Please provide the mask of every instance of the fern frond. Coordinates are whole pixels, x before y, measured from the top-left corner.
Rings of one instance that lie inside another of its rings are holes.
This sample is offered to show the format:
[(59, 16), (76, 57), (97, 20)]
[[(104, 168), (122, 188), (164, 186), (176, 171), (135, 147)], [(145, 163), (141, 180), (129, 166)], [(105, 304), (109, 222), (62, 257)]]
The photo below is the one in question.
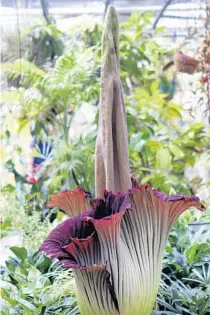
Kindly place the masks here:
[(55, 26), (57, 25), (46, 23), (46, 21), (44, 20), (39, 20), (41, 21), (37, 21), (31, 25), (25, 28), (21, 34), (21, 38), (23, 38), (27, 36), (37, 36), (37, 33), (41, 33), (43, 37), (43, 35), (48, 35), (54, 38), (54, 39), (58, 39), (64, 34)]
[(11, 63), (10, 62), (1, 64), (1, 71), (5, 73), (11, 78), (16, 78), (20, 76), (24, 76), (28, 78), (32, 84), (36, 82), (37, 80), (41, 80), (45, 75), (46, 74), (44, 70), (41, 69), (34, 64), (30, 62), (23, 59), (17, 59), (15, 62)]
[(27, 89), (23, 96), (23, 110), (26, 116), (29, 117), (33, 118), (38, 117), (41, 113), (43, 117), (44, 112), (48, 112), (49, 108), (51, 105), (50, 101), (48, 98), (44, 97), (40, 90), (34, 87), (32, 88)]
[(57, 104), (61, 99), (64, 105), (70, 102), (80, 104), (82, 99), (84, 99), (85, 87), (90, 78), (92, 71), (92, 65), (90, 62), (86, 62), (86, 60), (79, 59), (75, 51), (72, 51), (71, 54), (64, 55), (57, 60), (55, 67), (44, 79), (43, 84), (43, 89), (47, 95), (49, 95)]

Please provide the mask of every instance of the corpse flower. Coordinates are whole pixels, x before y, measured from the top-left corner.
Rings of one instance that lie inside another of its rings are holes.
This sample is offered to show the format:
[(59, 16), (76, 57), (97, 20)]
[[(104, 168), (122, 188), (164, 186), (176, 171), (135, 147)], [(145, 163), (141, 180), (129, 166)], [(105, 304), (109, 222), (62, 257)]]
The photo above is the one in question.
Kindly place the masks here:
[(48, 206), (62, 208), (70, 217), (55, 228), (43, 243), (40, 249), (52, 259), (56, 259), (65, 267), (73, 270), (77, 290), (76, 294), (81, 313), (83, 315), (151, 315), (158, 288), (161, 272), (161, 266), (167, 237), (174, 222), (178, 216), (190, 207), (196, 207), (202, 211), (204, 208), (197, 197), (180, 195), (167, 195), (156, 190), (147, 185), (139, 185), (130, 175), (128, 152), (128, 138), (124, 104), (120, 79), (119, 64), (118, 24), (117, 15), (114, 7), (110, 6), (107, 12), (103, 36), (102, 51), (101, 95), (100, 101), (98, 134), (96, 143), (95, 164), (96, 199), (92, 198), (90, 194), (80, 187), (73, 191), (64, 191), (52, 196)]

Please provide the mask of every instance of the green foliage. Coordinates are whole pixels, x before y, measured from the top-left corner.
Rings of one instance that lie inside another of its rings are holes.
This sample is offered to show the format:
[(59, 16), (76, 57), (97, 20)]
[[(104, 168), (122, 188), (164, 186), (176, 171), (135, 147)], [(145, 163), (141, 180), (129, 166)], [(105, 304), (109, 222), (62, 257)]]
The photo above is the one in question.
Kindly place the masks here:
[[(66, 314), (77, 315), (79, 314), (75, 296), (74, 280), (70, 272), (63, 269), (55, 263), (52, 264), (50, 259), (36, 251), (53, 226), (53, 225), (46, 216), (44, 223), (40, 217), (40, 213), (35, 211), (30, 215), (26, 214), (33, 208), (33, 204), (29, 204), (30, 208), (27, 205), (27, 194), (23, 191), (21, 194), (21, 202), (16, 200), (11, 193), (4, 194), (3, 202), (1, 212), (1, 216), (2, 220), (1, 229), (3, 236), (12, 236), (16, 230), (22, 237), (24, 247), (14, 246), (10, 247), (10, 256), (5, 262), (1, 269), (1, 284), (2, 314), (28, 314), (32, 315), (51, 314)], [(58, 215), (57, 221), (53, 224), (56, 224), (63, 218)], [(5, 230), (5, 221), (8, 224)]]
[(186, 315), (184, 314), (199, 315), (205, 315), (209, 313), (210, 309), (210, 297), (209, 293), (210, 293), (208, 288), (204, 289), (200, 287), (191, 288), (190, 286), (185, 284), (181, 280), (172, 281), (168, 278), (170, 285), (163, 283), (161, 285), (160, 292), (160, 296), (164, 296), (164, 299), (158, 298), (157, 302), (165, 309), (160, 311), (153, 311), (154, 315), (162, 314), (160, 315), (169, 314), (181, 314)]
[[(185, 178), (184, 173), (186, 167), (194, 165), (200, 155), (205, 152), (208, 146), (209, 137), (209, 133), (202, 123), (196, 123), (189, 125), (182, 119), (183, 111), (181, 107), (171, 101), (166, 101), (165, 96), (158, 88), (158, 82), (154, 81), (149, 88), (137, 88), (134, 92), (134, 97), (129, 97), (127, 101), (128, 105), (127, 109), (129, 114), (128, 121), (133, 123), (129, 129), (131, 136), (131, 163), (134, 174), (139, 178), (142, 183), (149, 183), (158, 188), (168, 193), (171, 187), (178, 193), (189, 193), (192, 186)], [(138, 146), (132, 147), (132, 139), (137, 137)], [(135, 133), (139, 128), (140, 132)], [(136, 150), (140, 151), (137, 154)]]
[[(23, 240), (23, 244), (30, 253), (32, 253), (37, 250), (43, 240), (48, 234), (52, 228), (52, 224), (50, 222), (50, 218), (46, 217), (44, 222), (40, 214), (40, 207), (44, 208), (44, 202), (42, 194), (33, 194), (29, 195), (27, 190), (22, 190), (20, 193), (19, 200), (17, 200), (17, 197), (14, 192), (12, 193), (2, 193), (1, 212), (1, 233), (2, 237), (8, 236), (12, 236), (14, 233), (18, 233)], [(62, 216), (60, 215), (57, 219), (57, 223), (60, 222)], [(19, 254), (14, 247), (12, 251), (17, 255)]]
[(27, 252), (25, 248), (23, 247), (10, 247), (10, 250), (20, 259), (22, 260), (20, 261), (25, 261), (25, 260), (27, 257)]
[(158, 295), (156, 309), (153, 315), (163, 314), (184, 314), (203, 315), (208, 313), (210, 309), (210, 297), (209, 284), (210, 268), (209, 264), (210, 256), (210, 235), (208, 230), (201, 226), (193, 235), (190, 232), (188, 223), (194, 220), (194, 222), (210, 222), (210, 213), (199, 213), (195, 211), (188, 211), (180, 217), (172, 229), (166, 250), (163, 266), (163, 272), (162, 279)]
[(2, 101), (6, 102), (11, 101), (19, 101), (22, 108), (20, 119), (36, 119), (40, 116), (42, 119), (46, 112), (52, 107), (59, 112), (64, 112), (74, 110), (74, 106), (81, 104), (82, 101), (88, 101), (88, 95), (87, 91), (84, 91), (85, 85), (89, 82), (90, 70), (89, 57), (87, 58), (84, 56), (80, 58), (76, 55), (76, 51), (72, 51), (67, 55), (63, 56), (58, 59), (54, 68), (48, 72), (46, 72), (39, 68), (35, 65), (25, 60), (17, 60), (13, 63), (6, 63), (2, 64), (2, 70), (11, 78), (17, 78), (21, 74), (22, 78), (21, 83), (22, 87), (17, 90), (12, 89), (1, 94)]
[[(77, 51), (73, 50), (67, 54), (59, 58), (52, 70), (45, 72), (41, 69), (27, 61), (21, 60), (22, 81), (21, 79), (22, 88), (16, 89), (11, 89), (2, 93), (1, 97), (5, 105), (13, 103), (10, 113), (14, 115), (14, 107), (21, 106), (18, 119), (19, 129), (19, 133), (25, 126), (30, 125), (35, 135), (39, 138), (46, 138), (43, 128), (49, 132), (48, 128), (52, 125), (57, 125), (56, 135), (48, 136), (48, 141), (53, 141), (54, 145), (54, 159), (46, 164), (46, 168), (42, 177), (43, 181), (42, 183), (47, 184), (48, 189), (53, 192), (65, 184), (69, 188), (75, 186), (74, 180), (71, 182), (72, 171), (80, 170), (77, 175), (79, 183), (84, 184), (88, 188), (93, 188), (92, 173), (92, 159), (94, 148), (94, 133), (86, 138), (83, 135), (80, 141), (71, 138), (71, 133), (74, 131), (71, 126), (75, 116), (83, 103), (90, 101), (94, 103), (97, 96), (95, 92), (95, 83), (91, 85), (93, 70), (92, 66), (93, 62), (93, 55), (92, 50), (88, 50), (82, 55), (78, 56)], [(20, 61), (13, 63), (9, 63), (3, 64), (2, 68), (11, 78), (15, 78), (19, 73)], [(86, 161), (91, 161), (89, 170), (90, 181), (84, 177), (84, 168), (81, 167), (82, 163), (82, 159)], [(81, 153), (76, 152), (76, 147), (80, 147)], [(17, 120), (17, 111), (15, 114)]]
[(12, 247), (11, 251), (15, 254), (6, 261), (6, 266), (2, 268), (2, 279), (1, 298), (3, 302), (1, 310), (3, 314), (14, 314), (35, 315), (48, 314), (79, 315), (78, 307), (75, 299), (73, 278), (69, 272), (68, 273), (61, 268), (51, 263), (50, 259), (38, 253), (32, 256), (28, 256), (26, 249), (23, 247)]
[(195, 244), (187, 249), (185, 252), (186, 257), (189, 264), (197, 263), (201, 261), (203, 257), (207, 256), (208, 253), (210, 259), (210, 241), (208, 242), (199, 244)]
[(10, 220), (6, 219), (8, 220), (6, 220), (2, 223), (1, 224), (1, 228), (0, 232), (1, 234), (1, 238), (5, 237), (7, 234), (9, 230), (10, 232), (11, 227), (11, 223)]
[(63, 36), (62, 32), (57, 29), (55, 24), (49, 23), (45, 21), (40, 21), (29, 27), (27, 27), (21, 35), (23, 42), (29, 38), (31, 44), (28, 51), (28, 60), (40, 66), (46, 66), (46, 63), (51, 61), (52, 62), (55, 60), (53, 59), (62, 55), (64, 49)]

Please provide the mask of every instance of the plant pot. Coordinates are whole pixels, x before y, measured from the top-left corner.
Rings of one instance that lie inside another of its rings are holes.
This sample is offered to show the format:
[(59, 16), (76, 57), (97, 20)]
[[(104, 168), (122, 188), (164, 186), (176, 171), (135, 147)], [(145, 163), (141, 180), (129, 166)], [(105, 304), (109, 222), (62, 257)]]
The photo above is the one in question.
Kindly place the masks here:
[(174, 57), (174, 61), (176, 68), (177, 71), (186, 73), (191, 74), (193, 74), (194, 73), (199, 62), (199, 61), (193, 58), (182, 53), (176, 53)]

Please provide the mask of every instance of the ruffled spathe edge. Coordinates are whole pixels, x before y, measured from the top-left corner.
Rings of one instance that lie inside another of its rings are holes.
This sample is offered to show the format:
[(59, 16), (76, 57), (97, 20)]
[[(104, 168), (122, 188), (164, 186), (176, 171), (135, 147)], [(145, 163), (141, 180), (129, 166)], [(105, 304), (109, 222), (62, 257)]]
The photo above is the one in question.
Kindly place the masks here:
[(57, 207), (65, 211), (67, 215), (71, 217), (76, 216), (81, 214), (85, 211), (90, 210), (92, 207), (92, 198), (90, 194), (82, 188), (81, 187), (77, 187), (74, 191), (69, 190), (61, 191), (56, 194), (52, 195), (49, 202), (46, 205), (47, 207), (52, 208)]
[[(90, 194), (80, 187), (73, 191), (65, 191), (53, 196), (48, 204), (50, 206), (59, 206), (63, 201), (63, 205), (66, 201), (68, 205), (74, 206), (78, 209), (74, 212), (75, 215), (79, 208), (79, 215), (76, 215), (60, 224), (54, 229), (43, 243), (40, 250), (44, 252), (52, 259), (56, 258), (68, 268), (78, 268), (77, 263), (67, 264), (66, 259), (68, 256), (66, 249), (71, 243), (75, 244), (79, 242), (84, 243), (84, 241), (90, 242), (94, 236), (95, 227), (100, 228), (100, 225), (104, 227), (109, 219), (116, 223), (116, 218), (124, 217), (125, 211), (129, 210), (136, 212), (141, 205), (135, 207), (133, 201), (138, 194), (141, 194), (143, 197), (148, 199), (147, 205), (149, 201), (151, 204), (152, 211), (165, 211), (166, 214), (171, 216), (171, 223), (185, 210), (191, 207), (195, 207), (201, 211), (205, 210), (198, 197), (194, 196), (180, 195), (168, 195), (157, 190), (148, 185), (139, 185), (135, 182), (135, 186), (126, 193), (119, 193), (113, 194), (105, 189), (104, 195), (104, 199), (91, 199)], [(87, 195), (89, 206), (84, 207), (86, 203)], [(95, 207), (90, 210), (90, 204), (91, 204)], [(83, 213), (81, 214), (81, 209), (83, 209)], [(88, 207), (90, 211), (86, 211)], [(122, 215), (116, 215), (120, 213)]]

